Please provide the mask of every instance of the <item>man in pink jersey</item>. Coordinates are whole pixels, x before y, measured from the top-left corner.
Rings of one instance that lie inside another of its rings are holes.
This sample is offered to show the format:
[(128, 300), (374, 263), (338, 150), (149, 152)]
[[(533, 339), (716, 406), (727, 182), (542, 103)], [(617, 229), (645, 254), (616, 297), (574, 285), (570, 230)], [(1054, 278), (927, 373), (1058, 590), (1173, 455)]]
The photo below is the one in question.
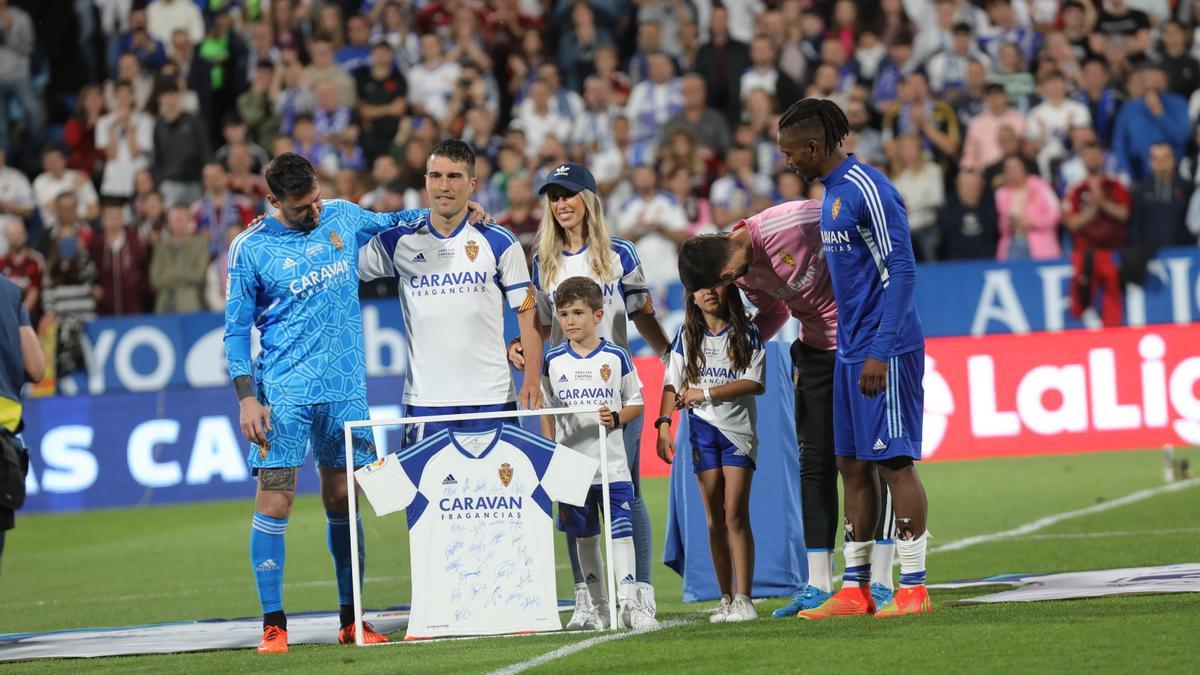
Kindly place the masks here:
[[(832, 554), (836, 533), (838, 509), (837, 472), (833, 439), (833, 383), (837, 327), (837, 308), (824, 256), (820, 228), (821, 204), (818, 200), (797, 200), (774, 206), (737, 223), (730, 233), (702, 235), (684, 242), (679, 254), (679, 275), (688, 292), (734, 282), (759, 310), (754, 320), (765, 342), (792, 316), (800, 321), (799, 337), (792, 345), (796, 430), (800, 440), (801, 496), (808, 564), (809, 581), (788, 604), (772, 613), (777, 617), (795, 616), (798, 612), (817, 607), (832, 595)], [(881, 516), (877, 530), (878, 577), (872, 580), (872, 593), (886, 603), (891, 594), (891, 518)], [(883, 508), (890, 512), (890, 504), (884, 492)]]

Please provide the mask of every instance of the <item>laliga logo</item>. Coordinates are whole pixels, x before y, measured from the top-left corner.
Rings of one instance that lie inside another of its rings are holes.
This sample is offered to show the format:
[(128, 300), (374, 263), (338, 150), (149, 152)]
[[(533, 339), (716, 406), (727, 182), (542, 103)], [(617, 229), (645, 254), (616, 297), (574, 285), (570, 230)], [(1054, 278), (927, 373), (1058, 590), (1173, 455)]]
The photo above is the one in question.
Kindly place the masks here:
[(924, 406), (922, 432), (922, 459), (928, 459), (935, 454), (944, 438), (950, 416), (954, 413), (955, 409), (952, 391), (946, 380), (936, 369), (936, 361), (926, 354), (925, 359), (925, 371), (923, 379), (924, 397)]

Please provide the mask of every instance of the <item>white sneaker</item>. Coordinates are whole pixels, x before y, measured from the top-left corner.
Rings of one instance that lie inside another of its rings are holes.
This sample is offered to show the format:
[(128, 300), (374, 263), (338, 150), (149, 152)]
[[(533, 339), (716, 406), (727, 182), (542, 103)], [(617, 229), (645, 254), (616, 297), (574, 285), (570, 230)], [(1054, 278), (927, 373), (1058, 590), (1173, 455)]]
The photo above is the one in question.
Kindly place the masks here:
[(710, 623), (721, 623), (726, 621), (732, 608), (731, 598), (727, 595), (722, 595), (719, 605), (709, 617)]
[(597, 628), (595, 614), (588, 588), (586, 583), (580, 583), (575, 585), (575, 603), (573, 613), (567, 625), (565, 630), (591, 630)]
[(651, 584), (642, 582), (637, 582), (638, 592), (637, 597), (639, 602), (648, 612), (652, 617), (656, 617), (656, 607), (655, 592), (654, 588)]
[(628, 627), (637, 630), (657, 627), (659, 623), (646, 607), (640, 603), (635, 603), (630, 609), (628, 615)]
[(741, 622), (754, 620), (758, 618), (757, 611), (749, 597), (739, 593), (733, 601), (725, 622)]
[[(603, 600), (595, 603), (592, 614), (596, 623), (595, 629), (606, 630), (610, 629), (610, 607), (607, 600)], [(618, 612), (618, 628), (620, 625), (621, 618)]]

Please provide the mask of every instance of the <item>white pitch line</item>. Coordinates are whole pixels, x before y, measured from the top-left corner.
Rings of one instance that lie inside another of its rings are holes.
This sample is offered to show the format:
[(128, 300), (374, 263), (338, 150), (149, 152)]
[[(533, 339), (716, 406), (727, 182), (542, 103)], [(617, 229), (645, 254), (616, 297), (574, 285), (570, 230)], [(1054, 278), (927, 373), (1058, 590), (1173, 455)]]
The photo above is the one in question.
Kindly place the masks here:
[(1080, 517), (1094, 514), (1146, 500), (1161, 495), (1180, 491), (1200, 485), (1200, 477), (1147, 489), (1137, 491), (1115, 499), (1083, 508), (1059, 513), (1043, 517), (1009, 530), (988, 534), (968, 537), (930, 548), (928, 553), (937, 553), (961, 550), (992, 541), (1022, 537), (1062, 522)]
[(642, 635), (668, 628), (685, 624), (689, 621), (679, 619), (662, 622), (655, 627), (593, 637), (573, 644), (564, 646), (529, 660), (495, 671), (489, 675), (513, 675), (587, 649), (596, 645), (615, 640)]
[(1094, 532), (1049, 534), (1038, 534), (1021, 537), (1021, 541), (1042, 541), (1084, 539), (1094, 539), (1149, 536), (1162, 536), (1200, 533), (1200, 528), (1177, 528), (1173, 529), (1164, 529), (1137, 531), (1116, 531)]

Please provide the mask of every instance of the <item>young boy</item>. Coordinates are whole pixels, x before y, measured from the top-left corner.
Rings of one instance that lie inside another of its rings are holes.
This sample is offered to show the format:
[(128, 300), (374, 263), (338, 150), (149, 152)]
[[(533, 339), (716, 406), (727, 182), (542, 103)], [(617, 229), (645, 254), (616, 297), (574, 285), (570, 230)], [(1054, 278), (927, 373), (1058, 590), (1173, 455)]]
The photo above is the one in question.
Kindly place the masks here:
[[(585, 277), (571, 277), (560, 284), (555, 295), (556, 316), (567, 341), (547, 351), (543, 373), (543, 389), (548, 407), (600, 407), (600, 421), (607, 429), (607, 475), (610, 499), (608, 505), (602, 505), (602, 476), (598, 468), (584, 506), (580, 507), (559, 503), (559, 528), (576, 537), (576, 548), (593, 605), (588, 610), (581, 629), (609, 628), (609, 607), (605, 589), (601, 552), (599, 509), (611, 509), (613, 565), (616, 572), (621, 609), (618, 620), (620, 627), (642, 628), (658, 625), (651, 612), (639, 598), (634, 574), (635, 558), (630, 511), (633, 489), (620, 428), (643, 413), (641, 383), (627, 351), (597, 336), (597, 328), (603, 317), (603, 295), (599, 284)], [(594, 416), (580, 414), (543, 417), (543, 435), (590, 457), (601, 459)]]

